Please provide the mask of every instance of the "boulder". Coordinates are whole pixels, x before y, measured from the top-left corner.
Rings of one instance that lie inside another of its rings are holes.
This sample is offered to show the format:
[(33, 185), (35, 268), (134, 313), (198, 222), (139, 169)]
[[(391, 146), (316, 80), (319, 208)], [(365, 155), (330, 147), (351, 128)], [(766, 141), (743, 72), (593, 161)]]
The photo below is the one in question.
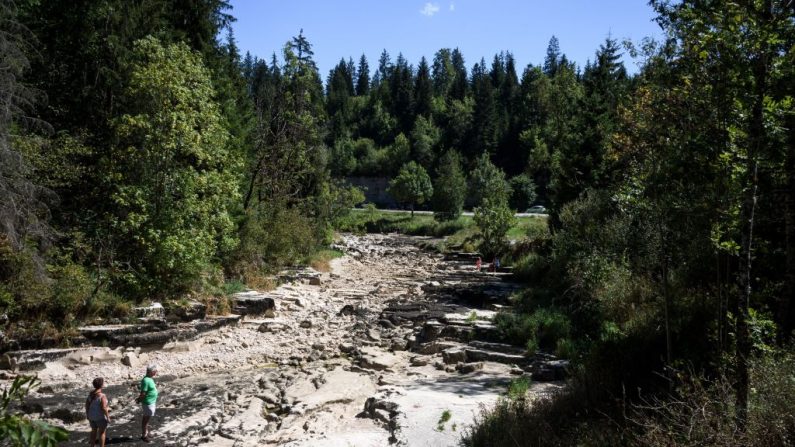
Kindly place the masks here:
[(465, 350), (458, 348), (449, 348), (442, 351), (442, 359), (445, 364), (454, 364), (467, 361), (467, 353)]
[(460, 373), (465, 374), (471, 373), (480, 370), (482, 370), (484, 366), (484, 362), (474, 362), (472, 363), (465, 363), (459, 364), (457, 368)]
[(426, 366), (430, 361), (430, 357), (424, 356), (413, 356), (410, 360), (410, 365), (415, 367)]
[(148, 306), (134, 308), (133, 310), (137, 317), (141, 318), (150, 319), (161, 319), (165, 316), (164, 307), (161, 303), (155, 302)]
[(146, 365), (149, 360), (149, 354), (145, 353), (136, 354), (135, 352), (129, 352), (125, 353), (121, 360), (121, 363), (129, 367), (136, 369)]
[(399, 359), (395, 354), (385, 353), (375, 348), (364, 348), (362, 357), (360, 359), (359, 364), (362, 368), (380, 371), (386, 370), (393, 367), (397, 363)]
[(539, 382), (564, 380), (568, 374), (568, 368), (569, 362), (566, 360), (552, 360), (550, 361), (543, 361), (536, 365), (532, 373), (532, 379)]
[(257, 396), (267, 404), (272, 405), (278, 405), (281, 403), (281, 399), (274, 393), (269, 391), (265, 391)]
[(171, 321), (177, 321), (188, 322), (205, 318), (207, 314), (207, 306), (204, 304), (197, 301), (177, 302), (172, 301), (165, 304), (165, 314), (167, 319)]
[(243, 292), (234, 295), (234, 312), (240, 315), (261, 315), (266, 313), (270, 309), (275, 309), (275, 302), (273, 298), (254, 292)]
[(65, 356), (63, 362), (67, 366), (71, 366), (86, 365), (94, 363), (102, 363), (117, 362), (122, 361), (123, 353), (120, 347), (114, 350), (107, 348), (92, 348), (94, 349), (81, 350), (77, 350)]
[(466, 351), (467, 358), (473, 361), (487, 361), (508, 364), (519, 364), (526, 363), (527, 359), (525, 356), (517, 354), (510, 354), (502, 352), (477, 349), (471, 349), (467, 348)]
[(375, 416), (375, 410), (381, 410), (385, 411), (390, 414), (397, 414), (398, 409), (398, 405), (396, 403), (388, 401), (374, 397), (370, 397), (365, 401), (364, 410), (364, 414), (373, 417)]
[(389, 349), (393, 351), (404, 351), (408, 349), (408, 342), (403, 339), (399, 338), (391, 339), (391, 343)]
[(177, 341), (173, 342), (168, 342), (162, 347), (162, 351), (171, 352), (190, 352), (196, 350), (198, 346), (196, 342), (184, 342)]
[(367, 334), (366, 334), (368, 338), (374, 341), (379, 341), (381, 338), (380, 333), (376, 330), (371, 328), (367, 330)]
[(440, 336), (444, 326), (440, 323), (436, 321), (429, 321), (424, 324), (417, 338), (423, 342), (430, 342), (436, 340)]
[(461, 346), (459, 343), (455, 342), (433, 341), (435, 342), (427, 343), (423, 344), (418, 347), (417, 352), (428, 355), (436, 354), (441, 352), (447, 349)]

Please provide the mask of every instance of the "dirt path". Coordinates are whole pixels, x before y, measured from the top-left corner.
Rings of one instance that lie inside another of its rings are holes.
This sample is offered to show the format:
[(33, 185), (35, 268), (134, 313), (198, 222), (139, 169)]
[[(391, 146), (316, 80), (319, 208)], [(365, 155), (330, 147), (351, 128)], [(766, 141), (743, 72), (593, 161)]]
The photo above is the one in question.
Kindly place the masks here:
[[(276, 300), (275, 311), (262, 317), (245, 317), (239, 324), (210, 332), (192, 341), (172, 343), (153, 351), (130, 349), (87, 355), (85, 349), (49, 363), (38, 374), (44, 385), (31, 396), (28, 413), (65, 425), (73, 433), (70, 446), (88, 443), (81, 407), (93, 376), (105, 377), (114, 419), (108, 434), (117, 442), (135, 446), (139, 430), (135, 386), (146, 363), (156, 363), (160, 369), (158, 414), (153, 421), (153, 445), (253, 446), (258, 445), (311, 446), (454, 446), (481, 406), (493, 404), (513, 375), (529, 374), (533, 366), (515, 349), (488, 341), (495, 331), (488, 321), (497, 305), (514, 289), (495, 276), (475, 272), (469, 260), (453, 260), (417, 249), (412, 239), (398, 236), (345, 236), (340, 246), (348, 255), (332, 261), (332, 271), (311, 282), (286, 284), (269, 293), (248, 295)], [(539, 384), (533, 390), (540, 392), (557, 385)], [(129, 367), (118, 360), (124, 354)]]

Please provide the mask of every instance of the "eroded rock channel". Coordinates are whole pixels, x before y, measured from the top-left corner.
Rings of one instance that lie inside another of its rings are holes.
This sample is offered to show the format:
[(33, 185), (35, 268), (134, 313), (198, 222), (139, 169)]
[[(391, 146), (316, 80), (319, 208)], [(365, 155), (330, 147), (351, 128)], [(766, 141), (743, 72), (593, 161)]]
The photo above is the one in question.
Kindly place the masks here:
[(528, 357), (522, 348), (502, 344), (490, 320), (517, 286), (499, 274), (476, 273), (473, 259), (465, 254), (443, 256), (424, 251), (416, 246), (417, 239), (393, 235), (345, 236), (339, 246), (347, 255), (332, 262), (332, 272), (319, 274), (303, 272), (284, 279), (292, 280), (271, 292), (246, 292), (237, 296), (236, 313), (244, 315), (205, 320), (183, 327), (170, 327), (151, 333), (136, 327), (99, 327), (83, 329), (86, 337), (104, 337), (107, 347), (11, 352), (5, 358), (8, 367), (38, 374), (43, 385), (29, 397), (25, 412), (65, 426), (72, 432), (70, 446), (87, 444), (87, 425), (81, 409), (92, 377), (105, 376), (113, 421), (108, 433), (111, 439), (135, 444), (139, 431), (140, 411), (134, 402), (135, 387), (147, 363), (158, 363), (160, 398), (151, 444), (234, 446), (265, 445), (302, 446), (456, 446), (462, 432), (482, 406), (494, 403), (513, 376), (534, 375), (533, 392), (540, 393), (559, 385), (563, 364), (539, 355)]

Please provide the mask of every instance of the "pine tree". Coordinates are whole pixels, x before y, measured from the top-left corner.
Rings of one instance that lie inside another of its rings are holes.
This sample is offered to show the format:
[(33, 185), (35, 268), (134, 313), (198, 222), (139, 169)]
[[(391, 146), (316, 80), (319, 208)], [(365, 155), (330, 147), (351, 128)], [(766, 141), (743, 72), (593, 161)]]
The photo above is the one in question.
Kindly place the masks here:
[(470, 154), (485, 153), (494, 154), (496, 150), (498, 139), (497, 115), (494, 90), (491, 80), (486, 71), (485, 60), (481, 59), (481, 62), (473, 67), (472, 74), (472, 87), (475, 103), (472, 127), (474, 137), (473, 138)]
[(326, 110), (331, 122), (331, 131), (329, 134), (329, 139), (330, 145), (333, 145), (333, 141), (345, 135), (348, 131), (350, 121), (352, 117), (351, 104), (350, 98), (353, 94), (351, 77), (349, 76), (348, 67), (344, 60), (341, 60), (338, 65), (330, 71), (327, 82), (326, 95)]
[(620, 60), (621, 56), (617, 42), (613, 39), (607, 38), (597, 51), (595, 64), (586, 66), (583, 76), (584, 95), (583, 100), (582, 145), (579, 156), (586, 158), (586, 164), (581, 164), (577, 169), (586, 174), (588, 179), (584, 179), (584, 187), (605, 187), (610, 180), (610, 169), (603, 165), (608, 141), (616, 129), (617, 114), (619, 102), (629, 87), (626, 71)]
[(429, 68), (426, 59), (422, 56), (419, 66), (418, 66), (414, 89), (414, 113), (417, 115), (421, 115), (427, 118), (430, 117), (432, 96), (433, 94)]
[(0, 67), (4, 67), (0, 72), (0, 197), (0, 249), (9, 247), (15, 250), (22, 250), (28, 241), (44, 242), (53, 235), (47, 219), (49, 215), (48, 201), (52, 198), (51, 192), (33, 181), (33, 168), (25, 154), (15, 147), (13, 134), (17, 134), (20, 127), (24, 129), (25, 118), (34, 112), (30, 108), (37, 95), (20, 81), (29, 67), (29, 63), (25, 53), (28, 46), (29, 34), (16, 18), (17, 11), (12, 2), (0, 4), (0, 25), (4, 29), (0, 34)]
[(506, 75), (505, 70), (505, 60), (504, 53), (500, 52), (502, 53), (496, 54), (495, 53), (492, 63), (491, 69), (489, 73), (491, 80), (493, 89), (498, 90), (501, 88), (504, 81)]
[(543, 70), (546, 75), (553, 78), (558, 72), (558, 68), (561, 64), (561, 53), (557, 37), (553, 35), (550, 40), (546, 51), (546, 55), (543, 67)]
[(347, 64), (345, 66), (346, 84), (348, 91), (351, 96), (355, 96), (355, 88), (354, 81), (356, 78), (356, 67), (353, 59), (349, 57)]
[(414, 114), (412, 108), (414, 92), (412, 69), (402, 54), (399, 54), (395, 64), (392, 70), (392, 75), (389, 80), (391, 113), (397, 118), (402, 132), (406, 133), (410, 132), (413, 125), (413, 118)]
[(451, 52), (449, 48), (443, 48), (435, 53), (432, 65), (432, 72), (434, 95), (439, 96), (446, 97), (448, 94), (455, 77), (455, 72), (451, 58)]
[[(390, 56), (386, 49), (384, 49), (381, 54), (379, 58), (379, 63), (377, 71), (377, 78), (379, 82), (384, 82), (388, 80), (391, 76), (393, 67)], [(375, 83), (378, 84), (378, 82)]]
[(457, 47), (451, 54), (451, 61), (454, 73), (454, 77), (450, 91), (450, 98), (463, 101), (466, 97), (468, 92), (468, 83), (467, 72), (464, 59), (462, 54)]
[(518, 148), (520, 147), (519, 135), (522, 129), (520, 122), (520, 105), (519, 90), (520, 86), (517, 76), (514, 57), (509, 51), (505, 57), (505, 77), (497, 92), (499, 111), (499, 128), (500, 138), (497, 159), (501, 167), (512, 174), (522, 173), (526, 165), (526, 158)]
[(370, 84), (370, 71), (368, 63), (366, 56), (363, 53), (360, 58), (359, 64), (357, 72), (358, 75), (356, 85), (356, 96), (362, 96), (369, 94)]

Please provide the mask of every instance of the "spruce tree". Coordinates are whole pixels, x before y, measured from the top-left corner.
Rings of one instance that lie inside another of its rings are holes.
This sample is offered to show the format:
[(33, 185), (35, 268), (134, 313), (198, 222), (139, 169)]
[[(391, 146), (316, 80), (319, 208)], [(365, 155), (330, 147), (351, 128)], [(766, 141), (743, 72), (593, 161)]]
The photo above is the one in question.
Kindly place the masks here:
[(391, 101), (391, 112), (398, 120), (401, 131), (406, 133), (410, 132), (413, 125), (413, 112), (412, 108), (414, 93), (413, 76), (412, 69), (402, 54), (399, 54), (395, 64), (392, 70), (392, 75), (389, 82)]
[(368, 94), (370, 87), (370, 71), (368, 63), (366, 56), (363, 53), (360, 58), (359, 64), (357, 72), (356, 91), (356, 96), (363, 96)]
[(498, 138), (497, 115), (494, 90), (490, 77), (486, 72), (486, 67), (485, 62), (482, 58), (481, 63), (473, 67), (472, 80), (472, 86), (475, 103), (472, 127), (474, 137), (472, 143), (470, 154), (483, 153), (494, 154), (497, 146)]
[(455, 72), (453, 66), (451, 58), (451, 52), (449, 48), (443, 48), (435, 53), (432, 65), (432, 72), (434, 95), (439, 96), (446, 97), (448, 94), (455, 76)]
[(543, 69), (545, 74), (550, 77), (554, 77), (558, 73), (558, 68), (561, 64), (561, 53), (557, 37), (553, 35), (550, 40), (547, 49)]
[(463, 101), (467, 95), (468, 89), (468, 83), (467, 72), (464, 59), (462, 54), (458, 48), (455, 48), (451, 55), (451, 62), (453, 67), (454, 77), (450, 91), (450, 98)]
[(424, 116), (427, 118), (430, 117), (432, 96), (433, 94), (429, 67), (425, 58), (426, 57), (422, 57), (419, 66), (418, 66), (414, 89), (414, 114)]
[(391, 76), (393, 67), (390, 56), (386, 49), (384, 49), (381, 54), (379, 58), (379, 63), (377, 72), (378, 78), (381, 82), (388, 80)]

